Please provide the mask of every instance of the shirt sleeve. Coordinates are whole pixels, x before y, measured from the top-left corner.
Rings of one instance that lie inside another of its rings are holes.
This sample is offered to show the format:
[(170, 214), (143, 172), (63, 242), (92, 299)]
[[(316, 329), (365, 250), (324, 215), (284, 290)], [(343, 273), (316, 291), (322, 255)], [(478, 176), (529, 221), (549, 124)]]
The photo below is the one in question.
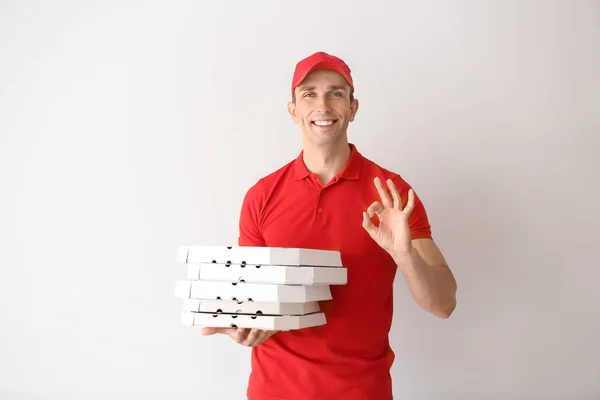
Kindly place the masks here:
[(264, 247), (266, 244), (260, 228), (259, 220), (261, 207), (260, 206), (260, 199), (256, 186), (249, 189), (243, 199), (239, 221), (239, 227), (238, 246), (247, 246)]
[[(414, 208), (409, 218), (409, 227), (411, 231), (411, 239), (432, 238), (431, 228), (426, 210), (422, 201), (413, 188), (415, 196), (415, 203)], [(400, 194), (403, 208), (405, 207), (408, 201), (408, 192), (411, 186), (401, 178), (399, 177), (393, 180)]]

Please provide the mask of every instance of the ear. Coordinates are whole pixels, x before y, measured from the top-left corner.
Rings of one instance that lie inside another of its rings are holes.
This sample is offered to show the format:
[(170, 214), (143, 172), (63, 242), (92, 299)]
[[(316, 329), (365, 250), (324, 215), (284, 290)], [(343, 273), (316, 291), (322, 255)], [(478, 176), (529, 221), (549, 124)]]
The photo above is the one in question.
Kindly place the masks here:
[(289, 103), (288, 101), (288, 112), (292, 118), (293, 122), (297, 124), (298, 122), (298, 118), (296, 112), (296, 105), (294, 102), (290, 101)]
[(356, 115), (358, 111), (359, 105), (358, 99), (355, 98), (351, 104), (351, 113), (350, 122), (354, 121)]

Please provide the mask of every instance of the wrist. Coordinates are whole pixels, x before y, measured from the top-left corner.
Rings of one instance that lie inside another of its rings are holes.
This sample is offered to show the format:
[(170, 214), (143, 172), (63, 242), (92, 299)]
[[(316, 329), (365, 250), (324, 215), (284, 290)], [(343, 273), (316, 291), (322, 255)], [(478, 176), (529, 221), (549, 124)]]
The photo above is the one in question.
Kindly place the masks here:
[(409, 248), (397, 251), (390, 253), (396, 265), (400, 266), (410, 264), (414, 257), (417, 253), (416, 249), (411, 244)]

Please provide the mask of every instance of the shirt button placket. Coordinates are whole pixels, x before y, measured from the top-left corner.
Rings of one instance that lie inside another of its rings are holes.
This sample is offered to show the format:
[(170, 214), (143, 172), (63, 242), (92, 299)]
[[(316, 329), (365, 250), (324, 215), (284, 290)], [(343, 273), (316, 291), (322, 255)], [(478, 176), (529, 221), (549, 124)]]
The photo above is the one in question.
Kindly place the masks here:
[(323, 209), (320, 205), (321, 201), (322, 201), (322, 197), (325, 193), (326, 192), (326, 188), (322, 187), (320, 191), (319, 198), (319, 204), (317, 204), (317, 213), (321, 214), (323, 213)]

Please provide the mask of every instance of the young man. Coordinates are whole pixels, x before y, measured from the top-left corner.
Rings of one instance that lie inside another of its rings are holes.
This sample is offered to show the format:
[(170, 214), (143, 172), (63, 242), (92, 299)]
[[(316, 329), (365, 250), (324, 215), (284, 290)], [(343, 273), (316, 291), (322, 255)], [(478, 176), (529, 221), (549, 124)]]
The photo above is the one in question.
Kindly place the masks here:
[(397, 269), (403, 274), (416, 304), (439, 318), (449, 318), (456, 305), (456, 282), (442, 254), (432, 239), (430, 227), (424, 206), (412, 189), (400, 176), (381, 167), (361, 155), (347, 137), (347, 125), (355, 119), (359, 104), (354, 97), (354, 86), (349, 67), (341, 59), (319, 51), (298, 63), (292, 81), (292, 98), (287, 107), (294, 122), (300, 126), (303, 136), (303, 149), (296, 159), (260, 180), (247, 191), (241, 211), (239, 245), (247, 246), (295, 247), (339, 250), (348, 273), (348, 285), (331, 287), (333, 300), (322, 303), (321, 308), (326, 314), (327, 325), (288, 332), (266, 332), (257, 330), (204, 328), (203, 334), (225, 333), (243, 345), (252, 347), (252, 368), (247, 395), (253, 400), (300, 399), (392, 400), (391, 367), (395, 357), (388, 340), (393, 310), (392, 288)]

